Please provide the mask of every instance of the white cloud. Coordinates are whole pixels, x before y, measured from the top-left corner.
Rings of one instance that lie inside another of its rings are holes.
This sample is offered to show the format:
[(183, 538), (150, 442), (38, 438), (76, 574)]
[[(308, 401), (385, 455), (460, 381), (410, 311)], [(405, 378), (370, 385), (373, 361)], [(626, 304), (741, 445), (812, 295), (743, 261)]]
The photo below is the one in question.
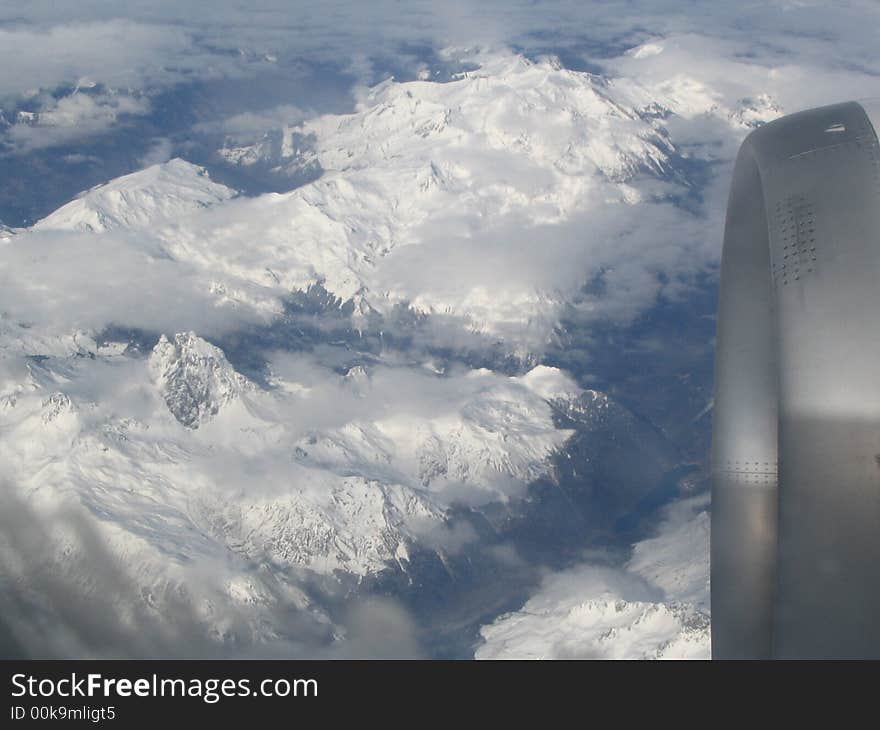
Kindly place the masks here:
[(192, 269), (162, 255), (153, 242), (135, 234), (116, 232), (98, 236), (63, 232), (32, 232), (0, 247), (0, 310), (7, 320), (36, 328), (44, 334), (58, 336), (77, 329), (97, 331), (112, 323), (155, 331), (194, 329), (209, 335), (230, 331), (255, 322), (265, 321), (271, 313), (263, 315), (255, 310), (224, 303), (211, 290), (211, 281)]
[(199, 123), (193, 129), (198, 132), (217, 132), (229, 135), (241, 141), (252, 141), (257, 139), (268, 131), (285, 127), (298, 125), (305, 118), (312, 114), (293, 104), (284, 104), (271, 108), (258, 111), (246, 111), (225, 118)]
[(7, 141), (15, 146), (19, 152), (26, 152), (42, 147), (59, 145), (74, 139), (99, 133), (111, 127), (124, 115), (141, 115), (149, 112), (150, 104), (146, 98), (130, 96), (116, 93), (99, 94), (74, 93), (57, 99), (51, 98), (43, 104), (40, 111), (26, 116), (24, 120), (11, 126), (7, 133)]
[(121, 545), (118, 531), (70, 499), (51, 506), (31, 504), (11, 485), (0, 480), (0, 580), (5, 588), (0, 594), (0, 654), (5, 658), (28, 659), (69, 658), (279, 658), (417, 658), (421, 655), (415, 623), (403, 607), (388, 597), (350, 601), (343, 615), (333, 622), (299, 590), (238, 558), (218, 560), (200, 555), (182, 565), (165, 555), (159, 577), (136, 539)]
[(153, 141), (153, 144), (146, 154), (141, 158), (140, 163), (143, 167), (148, 167), (152, 165), (164, 163), (171, 159), (173, 148), (172, 142), (166, 137), (159, 137)]
[[(182, 78), (187, 69), (171, 70), (187, 57), (193, 48), (192, 38), (184, 28), (163, 24), (150, 25), (123, 19), (114, 19), (64, 24), (31, 24), (19, 22), (0, 27), (0, 99), (22, 94), (31, 89), (53, 89), (62, 84), (74, 85), (81, 77), (111, 87), (140, 89), (158, 82), (168, 82)], [(193, 58), (193, 65), (205, 62), (203, 58)]]

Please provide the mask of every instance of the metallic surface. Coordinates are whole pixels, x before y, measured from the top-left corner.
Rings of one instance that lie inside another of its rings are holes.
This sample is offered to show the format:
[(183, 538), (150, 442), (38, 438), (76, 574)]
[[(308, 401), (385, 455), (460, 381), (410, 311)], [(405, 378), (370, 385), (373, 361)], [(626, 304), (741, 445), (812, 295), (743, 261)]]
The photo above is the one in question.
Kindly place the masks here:
[(713, 434), (712, 585), (712, 636), (713, 658), (880, 657), (880, 430), (880, 147), (871, 119), (880, 120), (880, 105), (845, 103), (791, 115), (758, 128), (744, 142), (737, 159), (729, 201), (721, 273)]

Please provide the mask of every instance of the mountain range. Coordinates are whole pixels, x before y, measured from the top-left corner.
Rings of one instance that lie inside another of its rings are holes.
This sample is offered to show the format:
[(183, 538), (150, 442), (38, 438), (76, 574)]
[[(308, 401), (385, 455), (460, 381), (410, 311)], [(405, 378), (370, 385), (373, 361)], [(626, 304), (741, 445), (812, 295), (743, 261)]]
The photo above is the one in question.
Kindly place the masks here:
[[(693, 496), (703, 482), (683, 437), (604, 384), (591, 359), (578, 369), (559, 359), (567, 341), (595, 351), (588, 325), (601, 321), (630, 326), (653, 300), (686, 289), (706, 266), (705, 221), (686, 206), (700, 161), (679, 147), (667, 121), (699, 119), (739, 134), (778, 111), (770, 97), (727, 108), (708, 90), (684, 83), (657, 89), (507, 52), (484, 55), (449, 80), (385, 81), (363, 92), (352, 114), (328, 114), (268, 130), (256, 142), (229, 135), (215, 151), (217, 170), (259, 166), (279, 179), (313, 178), (286, 191), (249, 195), (212, 179), (211, 167), (173, 158), (92, 187), (30, 227), (0, 230), (3, 290), (0, 309), (0, 460), (8, 503), (42, 535), (37, 573), (19, 561), (30, 540), (3, 537), (2, 562), (28, 611), (52, 627), (40, 645), (54, 655), (119, 654), (119, 644), (91, 647), (86, 623), (66, 617), (52, 595), (78, 594), (112, 604), (119, 636), (158, 630), (162, 638), (142, 652), (343, 655), (363, 646), (353, 605), (373, 622), (400, 615), (401, 653), (413, 645), (434, 656), (706, 656), (706, 501)], [(699, 419), (709, 403), (689, 405), (684, 420)], [(650, 302), (635, 288), (649, 279)]]

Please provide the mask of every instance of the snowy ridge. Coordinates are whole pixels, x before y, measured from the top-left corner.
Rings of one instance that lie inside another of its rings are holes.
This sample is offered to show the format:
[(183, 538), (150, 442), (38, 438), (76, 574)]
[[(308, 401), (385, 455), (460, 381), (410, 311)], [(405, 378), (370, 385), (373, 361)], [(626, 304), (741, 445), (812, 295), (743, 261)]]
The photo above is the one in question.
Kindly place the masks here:
[[(486, 382), (475, 386), (472, 394), (446, 407), (441, 415), (403, 415), (372, 421), (352, 420), (337, 428), (312, 431), (293, 443), (294, 463), (287, 466), (289, 485), (282, 494), (271, 493), (262, 499), (252, 494), (233, 495), (220, 509), (207, 503), (200, 507), (212, 530), (234, 549), (250, 556), (264, 555), (281, 565), (301, 565), (320, 572), (344, 571), (358, 575), (379, 571), (393, 561), (404, 567), (410, 547), (419, 543), (423, 532), (446, 524), (445, 512), (452, 501), (464, 501), (476, 505), (522, 495), (526, 483), (547, 471), (549, 456), (563, 445), (569, 433), (555, 428), (549, 403), (521, 385), (518, 378), (503, 379), (479, 370), (468, 377)], [(511, 409), (520, 422), (511, 422)], [(353, 397), (365, 397), (362, 390)]]
[(220, 505), (205, 502), (199, 505), (204, 522), (213, 535), (234, 553), (259, 561), (270, 560), (275, 565), (293, 568), (302, 567), (319, 573), (331, 574), (338, 570), (358, 577), (385, 569), (391, 561), (401, 562), (404, 569), (409, 547), (417, 543), (418, 538), (413, 526), (422, 523), (444, 523), (444, 512), (421, 495), (401, 485), (352, 476), (339, 478), (320, 471), (293, 469), (297, 487), (283, 496), (266, 498), (242, 497)]
[[(289, 193), (269, 194), (220, 206), (195, 219), (161, 229), (163, 249), (182, 261), (193, 262), (229, 291), (261, 289), (257, 297), (292, 289), (305, 290), (317, 281), (341, 300), (355, 299), (380, 312), (405, 302), (418, 311), (459, 316), (471, 330), (496, 334), (533, 329), (539, 345), (552, 327), (554, 314), (569, 292), (509, 282), (490, 291), (483, 282), (458, 281), (444, 262), (449, 248), (465, 247), (476, 234), (499, 237), (498, 255), (503, 255), (506, 226), (556, 225), (599, 204), (635, 204), (641, 198), (631, 179), (638, 174), (662, 175), (673, 147), (661, 128), (612, 98), (613, 89), (592, 75), (570, 71), (551, 61), (532, 62), (518, 56), (485, 57), (481, 68), (449, 83), (387, 81), (366, 92), (356, 114), (323, 116), (304, 123), (301, 134), (315, 141), (311, 149), (290, 151), (297, 166), (317, 164), (325, 171), (320, 178)], [(401, 269), (403, 257), (417, 257), (416, 269), (437, 267), (438, 276), (429, 281), (415, 280)], [(448, 233), (448, 248), (436, 240), (438, 229)]]
[(544, 594), (541, 600), (533, 598), (516, 614), (509, 616), (482, 630), (482, 637), (487, 642), (477, 650), (476, 659), (706, 659), (706, 639), (709, 623), (708, 617), (695, 611), (687, 605), (621, 600), (612, 593), (584, 601), (570, 600), (555, 600)]
[[(522, 377), (501, 378), (486, 370), (471, 371), (463, 378), (469, 395), (457, 398), (436, 414), (401, 414), (368, 422), (352, 421), (337, 429), (312, 433), (298, 442), (297, 453), (301, 462), (343, 473), (375, 475), (383, 472), (397, 474), (402, 481), (440, 495), (450, 494), (463, 501), (476, 504), (518, 496), (520, 488), (547, 472), (549, 456), (564, 445), (571, 432), (554, 427), (552, 409), (544, 395), (548, 389), (573, 393), (579, 389), (558, 369), (538, 366)], [(539, 384), (542, 392), (535, 392), (534, 385)]]
[(64, 230), (100, 232), (121, 228), (140, 228), (186, 215), (201, 208), (216, 204), (233, 197), (236, 192), (210, 180), (205, 169), (177, 158), (121, 177), (85, 192), (34, 225), (34, 230)]
[(657, 536), (635, 544), (627, 568), (661, 589), (671, 598), (693, 605), (701, 611), (709, 611), (709, 592), (708, 553), (710, 520), (705, 496), (673, 504), (667, 511), (666, 519)]
[[(419, 156), (423, 159), (437, 154), (444, 163), (432, 170), (434, 183), (443, 183), (443, 169), (465, 184), (465, 169), (448, 166), (449, 146), (459, 145), (489, 155), (496, 151), (514, 152), (518, 164), (553, 169), (564, 175), (590, 177), (596, 172), (614, 180), (624, 180), (641, 169), (663, 169), (671, 146), (665, 136), (614, 101), (597, 77), (565, 69), (553, 60), (534, 62), (520, 56), (480, 58), (481, 68), (462, 74), (458, 80), (442, 84), (425, 81), (398, 83), (390, 79), (369, 90), (361, 100), (361, 112), (347, 117), (325, 117), (305, 123), (304, 132), (315, 134), (319, 142), (315, 155), (325, 170), (345, 170), (399, 164), (401, 154), (411, 157), (414, 138), (420, 138)], [(548, 194), (561, 183), (545, 176)]]
[[(96, 187), (39, 222), (34, 230), (100, 231), (137, 229), (153, 243), (138, 249), (157, 252), (200, 276), (212, 301), (262, 315), (280, 311), (282, 298), (319, 284), (343, 302), (354, 300), (354, 326), (372, 312), (387, 314), (402, 304), (420, 313), (454, 318), (463, 328), (504, 341), (521, 356), (541, 351), (551, 336), (561, 310), (579, 296), (580, 286), (609, 255), (603, 237), (614, 241), (633, 214), (607, 213), (618, 206), (654, 205), (656, 197), (675, 192), (677, 183), (667, 179), (676, 150), (661, 121), (668, 114), (716, 114), (751, 126), (775, 108), (769, 96), (729, 110), (691, 93), (688, 106), (660, 90), (565, 69), (552, 59), (530, 61), (516, 54), (477, 54), (480, 67), (446, 83), (388, 80), (363, 93), (355, 114), (321, 116), (296, 127), (295, 135), (310, 142), (302, 147), (293, 143), (294, 127), (282, 131), (279, 144), (270, 145), (277, 162), (323, 169), (319, 178), (292, 191), (230, 200), (235, 192), (210, 180), (203, 169), (177, 158)], [(589, 216), (596, 233), (584, 241), (581, 217)], [(261, 146), (240, 160), (268, 154)], [(474, 258), (474, 241), (480, 241), (481, 257)], [(683, 252), (692, 267), (697, 258)]]
[(675, 503), (668, 509), (658, 535), (634, 545), (631, 559), (623, 570), (586, 564), (548, 576), (539, 589), (521, 609), (500, 617), (493, 623), (481, 629), (482, 644), (474, 656), (479, 659), (707, 659), (710, 653), (708, 530), (707, 496), (700, 496)]
[[(555, 428), (550, 403), (530, 386), (540, 382), (542, 391), (578, 391), (562, 372), (545, 366), (519, 378), (501, 377), (485, 370), (458, 375), (457, 399), (436, 401), (429, 409), (406, 413), (407, 391), (397, 393), (400, 378), (387, 368), (372, 376), (362, 369), (353, 375), (324, 374), (309, 386), (299, 386), (279, 371), (274, 376), (275, 390), (263, 391), (234, 370), (222, 351), (191, 332), (161, 337), (146, 360), (128, 357), (108, 345), (87, 357), (49, 359), (28, 368), (28, 380), (13, 372), (4, 387), (0, 421), (5, 437), (0, 452), (8, 476), (26, 491), (37, 490), (48, 505), (73, 497), (109, 523), (120, 541), (128, 534), (143, 554), (172, 555), (179, 561), (224, 554), (327, 574), (340, 571), (359, 576), (380, 571), (392, 563), (405, 567), (409, 547), (419, 543), (423, 533), (445, 525), (448, 506), (456, 499), (478, 504), (520, 496), (528, 482), (547, 471), (549, 456), (564, 444), (569, 432)], [(331, 408), (342, 413), (339, 425), (307, 429), (297, 412)], [(412, 389), (446, 392), (447, 384), (430, 373), (412, 376)], [(103, 382), (127, 384), (114, 398), (93, 390)], [(371, 401), (392, 405), (392, 416), (372, 412)]]

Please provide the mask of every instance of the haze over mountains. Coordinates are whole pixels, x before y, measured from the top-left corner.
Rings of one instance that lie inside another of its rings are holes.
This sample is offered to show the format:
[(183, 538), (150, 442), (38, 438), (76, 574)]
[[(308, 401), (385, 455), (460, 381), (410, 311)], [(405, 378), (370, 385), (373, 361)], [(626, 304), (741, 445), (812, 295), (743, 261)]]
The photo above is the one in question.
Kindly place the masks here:
[[(761, 61), (732, 60), (729, 47), (698, 65), (707, 47), (697, 36), (634, 38), (602, 53), (602, 67), (561, 54), (494, 43), (421, 50), (399, 60), (402, 73), (355, 84), (348, 105), (271, 85), (271, 100), (243, 110), (215, 102), (204, 118), (154, 134), (135, 164), (30, 219), (25, 212), (49, 205), (3, 188), (19, 218), (0, 230), (0, 473), (4, 517), (0, 545), (0, 644), (9, 652), (37, 656), (212, 656), (699, 657), (708, 655), (708, 522), (704, 480), (710, 399), (715, 269), (729, 160), (747, 130), (786, 111), (792, 95)], [(2, 120), (10, 171), (24, 159), (62, 168), (61, 155), (84, 155), (61, 111), (101, 124), (111, 149), (148, 127), (152, 108), (209, 107), (197, 89), (141, 95), (92, 74), (52, 100), (7, 103)], [(240, 63), (276, 76), (301, 74), (272, 50), (242, 52)], [(101, 163), (64, 162), (93, 172), (127, 165), (109, 156)]]

